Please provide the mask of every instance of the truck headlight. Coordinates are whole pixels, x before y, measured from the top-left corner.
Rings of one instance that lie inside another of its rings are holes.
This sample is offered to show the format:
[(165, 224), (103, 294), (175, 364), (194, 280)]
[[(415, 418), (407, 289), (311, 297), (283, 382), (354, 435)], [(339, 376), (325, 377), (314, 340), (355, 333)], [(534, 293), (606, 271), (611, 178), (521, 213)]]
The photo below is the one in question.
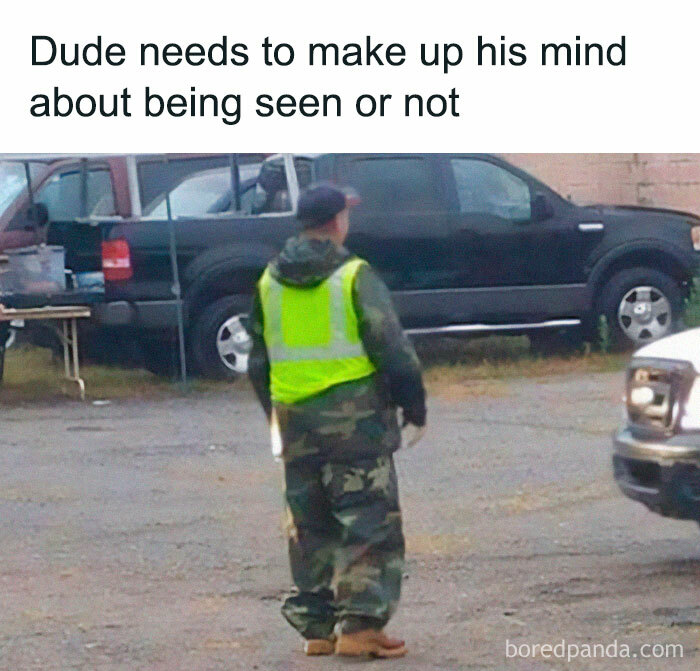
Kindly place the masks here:
[(696, 376), (695, 372), (691, 364), (687, 362), (639, 358), (632, 361), (627, 373), (626, 398), (627, 413), (629, 422), (641, 430), (656, 433), (670, 434), (676, 429), (686, 407), (690, 388)]
[(686, 431), (700, 431), (700, 377), (696, 377), (687, 398), (680, 424), (682, 429)]
[(691, 237), (694, 249), (697, 251), (700, 251), (700, 226), (694, 226), (691, 230)]
[(638, 407), (644, 407), (650, 405), (654, 400), (655, 396), (655, 392), (651, 387), (645, 386), (631, 388), (629, 401), (631, 405)]

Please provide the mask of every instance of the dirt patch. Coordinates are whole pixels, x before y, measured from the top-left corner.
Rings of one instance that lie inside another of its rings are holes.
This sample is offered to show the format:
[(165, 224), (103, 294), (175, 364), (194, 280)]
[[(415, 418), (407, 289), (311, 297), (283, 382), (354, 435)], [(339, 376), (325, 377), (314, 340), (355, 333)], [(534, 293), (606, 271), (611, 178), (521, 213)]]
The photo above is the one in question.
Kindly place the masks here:
[(596, 482), (561, 484), (554, 484), (541, 486), (527, 485), (515, 494), (495, 502), (494, 506), (500, 508), (509, 514), (518, 514), (551, 509), (561, 509), (567, 506), (608, 499), (619, 496), (618, 490), (614, 483), (610, 482)]
[(434, 555), (443, 556), (452, 555), (459, 552), (462, 553), (468, 550), (471, 544), (467, 534), (406, 534), (406, 550), (409, 555)]
[(461, 372), (465, 377), (461, 378), (458, 372), (442, 368), (432, 368), (426, 372), (425, 381), (428, 393), (438, 398), (449, 401), (459, 401), (477, 398), (503, 398), (509, 394), (509, 389), (507, 383), (501, 380), (476, 380), (466, 377), (468, 371)]
[[(61, 401), (57, 404), (0, 406), (0, 590), (3, 610), (0, 619), (0, 671), (117, 671), (139, 669), (153, 671), (345, 668), (350, 662), (305, 659), (299, 638), (280, 616), (280, 604), (291, 583), (281, 519), (283, 512), (279, 465), (271, 461), (265, 420), (252, 394), (226, 391), (95, 405)], [(697, 525), (658, 518), (620, 495), (611, 480), (610, 434), (619, 422), (622, 375), (615, 373), (504, 380), (508, 394), (461, 395), (432, 396), (428, 413), (430, 429), (418, 447), (396, 453), (408, 554), (401, 602), (388, 630), (408, 639), (410, 656), (381, 668), (409, 671), (497, 670), (502, 671), (690, 671), (698, 666), (698, 590), (700, 554)], [(557, 643), (563, 639), (574, 644), (620, 641), (638, 652), (644, 643), (682, 644), (683, 659), (578, 659), (566, 664), (558, 660), (506, 658), (506, 644)], [(103, 427), (104, 431), (76, 430), (72, 427)]]

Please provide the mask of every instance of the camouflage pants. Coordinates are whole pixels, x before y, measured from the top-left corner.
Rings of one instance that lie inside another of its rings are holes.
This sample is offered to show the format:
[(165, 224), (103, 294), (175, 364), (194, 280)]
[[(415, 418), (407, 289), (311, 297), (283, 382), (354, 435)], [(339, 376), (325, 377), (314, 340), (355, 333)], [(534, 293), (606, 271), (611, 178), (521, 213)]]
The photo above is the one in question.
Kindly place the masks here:
[(285, 476), (289, 553), (293, 580), (298, 591), (287, 599), (282, 608), (283, 616), (306, 638), (328, 638), (335, 629), (347, 633), (371, 627), (382, 628), (393, 614), (399, 599), (403, 567), (404, 549), (396, 472), (390, 454), (346, 462), (311, 459), (290, 460), (285, 463)]

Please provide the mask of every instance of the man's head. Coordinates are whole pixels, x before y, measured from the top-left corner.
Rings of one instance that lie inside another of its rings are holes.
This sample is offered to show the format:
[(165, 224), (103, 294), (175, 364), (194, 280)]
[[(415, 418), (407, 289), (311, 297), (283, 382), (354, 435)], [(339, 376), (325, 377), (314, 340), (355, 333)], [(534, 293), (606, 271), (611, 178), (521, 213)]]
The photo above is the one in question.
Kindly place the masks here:
[(349, 208), (351, 204), (347, 195), (340, 189), (331, 185), (321, 184), (309, 187), (300, 194), (297, 209), (297, 217), (302, 224), (305, 234), (311, 237), (330, 239), (338, 245), (342, 245), (347, 237), (349, 226)]

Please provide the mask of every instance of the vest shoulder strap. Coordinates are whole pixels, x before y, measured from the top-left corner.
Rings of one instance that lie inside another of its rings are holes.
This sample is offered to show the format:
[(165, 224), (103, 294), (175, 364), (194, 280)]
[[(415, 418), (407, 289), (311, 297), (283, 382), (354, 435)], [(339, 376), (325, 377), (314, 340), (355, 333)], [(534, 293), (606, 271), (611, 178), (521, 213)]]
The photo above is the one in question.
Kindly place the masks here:
[(261, 294), (261, 298), (263, 297), (262, 294), (268, 291), (271, 284), (274, 280), (271, 275), (269, 266), (266, 267), (262, 274), (258, 280), (257, 285), (259, 290)]
[(344, 277), (348, 277), (353, 281), (360, 267), (368, 264), (365, 260), (358, 257), (354, 257), (341, 266), (342, 267), (338, 270), (342, 270)]

